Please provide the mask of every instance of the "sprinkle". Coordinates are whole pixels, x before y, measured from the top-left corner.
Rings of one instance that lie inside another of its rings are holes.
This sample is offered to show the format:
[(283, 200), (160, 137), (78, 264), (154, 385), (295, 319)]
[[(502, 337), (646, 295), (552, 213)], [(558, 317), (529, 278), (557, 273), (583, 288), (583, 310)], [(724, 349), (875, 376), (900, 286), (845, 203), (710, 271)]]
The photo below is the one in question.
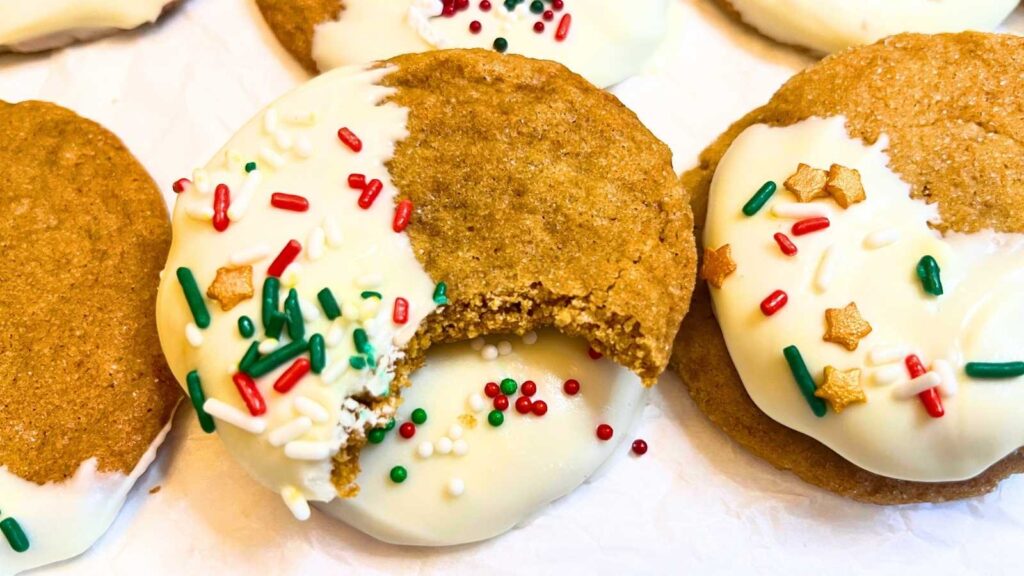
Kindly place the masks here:
[(262, 174), (258, 169), (247, 173), (240, 192), (231, 204), (227, 212), (229, 219), (236, 221), (241, 220), (247, 212), (262, 180)]
[(638, 456), (641, 456), (647, 453), (648, 449), (648, 445), (647, 442), (641, 439), (637, 439), (632, 442), (631, 448), (632, 452)]
[(198, 348), (202, 346), (203, 342), (203, 335), (201, 330), (194, 323), (190, 322), (185, 326), (185, 334), (187, 342), (194, 348)]
[(314, 155), (314, 150), (312, 142), (304, 135), (300, 135), (296, 138), (294, 150), (297, 156), (304, 159), (309, 158)]
[(503, 395), (497, 395), (493, 400), (493, 405), (495, 409), (503, 412), (508, 409), (509, 405), (509, 400), (507, 396)]
[(506, 52), (508, 48), (508, 40), (502, 37), (498, 37), (494, 40), (492, 45), (495, 51), (502, 53)]
[(271, 195), (271, 206), (282, 210), (298, 212), (306, 212), (309, 208), (309, 201), (304, 197), (299, 195), (276, 192)]
[(878, 366), (890, 364), (903, 360), (909, 353), (904, 347), (890, 346), (877, 346), (870, 351), (868, 355), (868, 361), (873, 365)]
[(273, 386), (274, 390), (282, 394), (289, 392), (304, 376), (310, 372), (311, 366), (310, 361), (305, 358), (299, 358), (294, 361), (292, 365), (288, 368), (278, 377)]
[(305, 521), (309, 519), (311, 515), (311, 511), (308, 502), (298, 489), (292, 486), (285, 486), (281, 492), (281, 496), (286, 506), (296, 519), (300, 521)]
[(784, 183), (784, 187), (789, 191), (796, 195), (800, 202), (806, 203), (818, 198), (828, 197), (828, 193), (825, 190), (827, 179), (827, 175), (826, 171), (820, 169), (816, 169), (804, 163), (800, 163), (796, 172), (789, 177)]
[(293, 407), (298, 413), (309, 418), (315, 423), (325, 423), (329, 418), (329, 412), (318, 402), (306, 396), (296, 396), (293, 401)]
[(295, 341), (301, 340), (305, 338), (305, 322), (302, 313), (296, 289), (290, 289), (284, 305), (285, 311), (288, 317), (288, 327), (289, 337)]
[(498, 351), (500, 356), (506, 356), (512, 353), (513, 348), (511, 343), (507, 341), (500, 341), (497, 346)]
[(559, 23), (555, 36), (556, 40), (560, 42), (565, 40), (569, 33), (572, 21), (571, 14), (564, 14)]
[(447, 286), (445, 282), (441, 282), (436, 285), (433, 295), (433, 300), (436, 305), (441, 306), (447, 305), (449, 302), (447, 295)]
[(600, 424), (596, 430), (596, 434), (599, 439), (603, 441), (608, 441), (613, 437), (614, 431), (610, 425), (606, 424)]
[(248, 373), (251, 377), (257, 378), (267, 374), (277, 368), (300, 355), (306, 351), (308, 346), (305, 341), (294, 341), (268, 354), (252, 365)]
[(347, 127), (340, 128), (337, 134), (340, 141), (351, 150), (357, 153), (361, 151), (363, 147), (361, 140)]
[(531, 331), (526, 333), (522, 336), (522, 340), (524, 344), (528, 345), (532, 345), (536, 343), (538, 339), (538, 335), (535, 331)]
[(880, 386), (887, 386), (892, 384), (903, 377), (904, 369), (902, 365), (892, 365), (875, 371), (873, 377), (876, 384)]
[(280, 278), (286, 269), (295, 259), (302, 250), (301, 244), (297, 240), (291, 239), (284, 247), (268, 269), (268, 276)]
[(417, 448), (417, 453), (420, 457), (425, 459), (429, 458), (433, 455), (434, 451), (434, 445), (428, 441), (424, 441), (419, 444)]
[(859, 171), (837, 164), (832, 164), (828, 172), (825, 190), (844, 210), (852, 205), (866, 200), (866, 196)]
[(298, 302), (300, 306), (300, 311), (303, 319), (307, 322), (315, 322), (321, 319), (321, 312), (314, 304), (300, 296), (298, 296)]
[(773, 237), (783, 254), (787, 256), (792, 256), (798, 254), (798, 248), (789, 238), (789, 237), (782, 233), (776, 233)]
[(830, 308), (825, 311), (825, 318), (827, 327), (823, 339), (828, 342), (839, 344), (851, 352), (857, 349), (860, 341), (872, 332), (872, 326), (863, 319), (855, 302), (851, 302), (843, 308)]
[(286, 443), (284, 451), (285, 456), (293, 460), (314, 461), (325, 460), (331, 456), (332, 448), (330, 442), (314, 441), (301, 441), (297, 440)]
[(215, 398), (207, 399), (203, 407), (206, 412), (217, 419), (232, 425), (242, 430), (255, 434), (262, 434), (266, 429), (266, 421), (262, 418), (255, 418), (245, 414), (239, 410)]
[(197, 168), (193, 172), (193, 176), (192, 180), (197, 190), (202, 194), (209, 194), (212, 190), (208, 175), (205, 170)]
[(418, 408), (413, 410), (411, 414), (411, 419), (414, 424), (419, 425), (423, 425), (427, 420), (428, 416), (426, 411), (422, 408)]
[(299, 438), (312, 429), (313, 423), (311, 419), (305, 416), (301, 416), (269, 432), (267, 439), (273, 447), (280, 447)]
[(894, 396), (901, 399), (911, 398), (936, 387), (941, 384), (941, 376), (932, 370), (917, 377), (894, 389)]
[(939, 385), (940, 394), (945, 397), (952, 397), (956, 395), (958, 391), (958, 383), (954, 372), (949, 362), (945, 360), (939, 359), (933, 362), (933, 371), (939, 375), (941, 381)]
[(826, 217), (830, 216), (832, 212), (827, 205), (819, 203), (774, 203), (771, 210), (772, 215), (778, 218), (801, 220), (806, 218), (819, 217)]
[(253, 271), (251, 265), (236, 267), (222, 267), (218, 269), (214, 281), (207, 289), (206, 296), (211, 300), (218, 302), (223, 311), (229, 311), (242, 302), (253, 297), (254, 292), (252, 279)]
[[(239, 371), (246, 372), (251, 368), (252, 364), (258, 360), (263, 352), (261, 350), (263, 343), (253, 341), (240, 361), (237, 368)], [(276, 345), (276, 341), (272, 342)], [(270, 351), (274, 349), (272, 347)]]
[(897, 242), (901, 236), (899, 230), (895, 228), (885, 228), (873, 232), (865, 236), (864, 241), (864, 245), (869, 249), (879, 249)]
[(489, 398), (494, 398), (500, 394), (500, 388), (497, 383), (493, 382), (488, 382), (484, 387), (484, 391), (485, 395)]
[(735, 261), (731, 258), (731, 245), (725, 244), (717, 249), (713, 249), (705, 247), (700, 274), (700, 277), (707, 281), (710, 285), (716, 288), (721, 288), (726, 278), (735, 272), (737, 268)]
[(506, 378), (501, 381), (500, 386), (500, 391), (507, 396), (510, 396), (516, 393), (518, 386), (517, 382), (511, 378)]
[(830, 225), (830, 220), (825, 217), (815, 217), (798, 221), (792, 226), (791, 231), (794, 236), (802, 236), (828, 228)]
[(381, 300), (383, 297), (381, 293), (377, 291), (372, 291), (368, 290), (360, 293), (361, 299), (369, 299), (373, 298), (374, 299)]
[(457, 423), (453, 423), (449, 428), (448, 433), (448, 437), (454, 440), (459, 440), (464, 435), (464, 430), (462, 426)]
[(488, 415), (488, 423), (493, 427), (500, 427), (504, 422), (504, 414), (500, 411), (496, 410), (492, 410)]
[(198, 420), (203, 431), (210, 434), (216, 430), (216, 426), (211, 416), (204, 410), (203, 406), (206, 401), (205, 394), (202, 388), (200, 378), (198, 372), (194, 370), (188, 374), (186, 379), (188, 391), (190, 398), (197, 415)]
[(302, 270), (302, 265), (297, 262), (293, 262), (286, 267), (281, 277), (282, 283), (286, 288), (293, 288), (297, 286), (301, 278)]
[(247, 316), (244, 315), (239, 317), (237, 324), (240, 335), (244, 338), (250, 338), (254, 336), (255, 332), (255, 326), (252, 320)]
[(286, 162), (285, 158), (271, 148), (264, 146), (259, 150), (259, 157), (269, 165), (274, 168), (279, 168), (285, 164)]
[(761, 187), (748, 201), (742, 208), (742, 213), (749, 217), (753, 216), (759, 212), (768, 201), (775, 193), (777, 189), (776, 183), (772, 181), (767, 181)]
[(838, 251), (834, 245), (830, 245), (822, 254), (815, 276), (815, 288), (820, 292), (826, 292), (830, 287), (835, 276), (836, 268), (839, 259), (836, 255)]
[(307, 240), (307, 248), (306, 255), (309, 260), (314, 262), (320, 259), (324, 254), (326, 247), (326, 233), (322, 227), (317, 226), (310, 230)]
[(404, 422), (399, 428), (399, 434), (402, 438), (407, 439), (411, 439), (415, 435), (416, 431), (416, 425), (412, 422)]
[(328, 319), (334, 320), (342, 315), (341, 308), (338, 304), (331, 290), (326, 287), (317, 293), (317, 298), (324, 312)]
[(282, 151), (286, 151), (290, 150), (293, 146), (294, 142), (292, 138), (288, 132), (280, 131), (275, 135), (274, 140), (275, 145)]
[(12, 549), (17, 553), (25, 553), (30, 547), (30, 543), (26, 535), (17, 520), (13, 518), (7, 518), (0, 522), (0, 532), (2, 532)]
[(411, 200), (407, 199), (400, 201), (396, 208), (393, 221), (393, 230), (397, 233), (403, 232), (407, 227), (411, 220), (413, 208), (413, 204)]
[(569, 379), (564, 382), (563, 386), (563, 390), (566, 394), (570, 396), (574, 396), (579, 393), (581, 388), (580, 384), (577, 380), (573, 379)]
[(861, 373), (860, 369), (842, 370), (837, 369), (832, 366), (826, 366), (824, 373), (824, 381), (817, 389), (814, 396), (826, 400), (836, 413), (840, 413), (849, 405), (867, 402), (867, 397), (860, 382), (861, 378)]
[(1024, 375), (1024, 362), (1016, 362), (995, 363), (983, 362), (970, 362), (965, 365), (965, 372), (969, 377), (981, 379), (1002, 379), (1015, 378)]
[(783, 352), (792, 374), (801, 392), (810, 406), (814, 414), (819, 417), (824, 417), (827, 412), (827, 407), (825, 401), (815, 395), (817, 387), (805, 363), (799, 350), (796, 346), (788, 346)]
[(532, 410), (533, 414), (539, 417), (543, 416), (548, 412), (548, 407), (545, 401), (541, 400), (537, 400), (532, 402)]
[(463, 495), (465, 491), (465, 484), (463, 480), (459, 478), (451, 478), (447, 484), (447, 491), (450, 496), (455, 497), (459, 497)]
[(172, 191), (177, 194), (184, 192), (186, 188), (191, 186), (191, 181), (186, 178), (180, 178), (172, 184)]
[(763, 300), (760, 305), (760, 309), (765, 316), (769, 317), (774, 315), (786, 305), (788, 301), (788, 296), (783, 290), (776, 290)]
[(264, 113), (263, 120), (263, 129), (268, 135), (272, 135), (277, 132), (279, 125), (279, 115), (276, 108), (271, 107)]
[(394, 300), (392, 319), (396, 325), (403, 325), (407, 323), (409, 311), (409, 303), (405, 298), (399, 297)]
[(266, 411), (266, 403), (255, 382), (252, 377), (244, 373), (240, 372), (233, 375), (232, 379), (240, 395), (252, 416), (258, 416), (263, 415)]
[(280, 343), (277, 339), (273, 338), (268, 338), (258, 344), (258, 349), (259, 353), (264, 354), (268, 354), (275, 351), (280, 347)]
[(314, 334), (309, 341), (310, 364), (313, 374), (321, 374), (326, 364), (326, 357), (324, 336), (318, 334)]
[(604, 356), (596, 350), (591, 345), (588, 349), (587, 354), (591, 360), (599, 360)]
[(350, 356), (349, 361), (350, 367), (357, 370), (361, 370), (366, 368), (367, 364), (366, 358), (359, 356)]
[(332, 216), (328, 216), (323, 219), (322, 225), (325, 235), (327, 246), (331, 248), (336, 248), (340, 247), (343, 241), (343, 236), (339, 225), (336, 219)]
[(257, 163), (252, 161), (245, 163), (244, 170), (246, 173), (250, 173), (257, 170), (258, 168)]
[(369, 338), (366, 331), (361, 328), (356, 328), (353, 333), (353, 342), (356, 350), (363, 354), (367, 354), (371, 353), (373, 349), (369, 341)]
[(351, 358), (350, 361), (337, 361), (331, 364), (322, 372), (321, 377), (324, 382), (328, 384), (334, 384), (351, 366)]
[(394, 466), (390, 471), (389, 476), (392, 481), (397, 484), (403, 483), (408, 477), (408, 472), (405, 467), (399, 466)]
[(385, 430), (380, 428), (376, 428), (371, 430), (367, 433), (367, 437), (368, 441), (372, 444), (378, 444), (382, 443), (385, 439), (387, 434)]
[(464, 440), (460, 439), (454, 441), (453, 444), (452, 453), (457, 456), (465, 456), (468, 452), (468, 443)]
[(527, 396), (521, 396), (516, 400), (515, 405), (516, 411), (521, 414), (526, 414), (532, 412), (532, 403), (531, 399)]
[(331, 325), (326, 338), (326, 343), (329, 348), (334, 348), (341, 344), (344, 338), (345, 334), (340, 322), (334, 321)]
[(359, 190), (363, 190), (366, 186), (366, 179), (365, 175), (361, 174), (353, 173), (348, 176), (347, 181), (349, 187), (353, 189)]
[(201, 292), (200, 292), (195, 279), (190, 269), (185, 267), (179, 267), (176, 272), (179, 283), (181, 286), (188, 305), (193, 316), (196, 326), (204, 329), (210, 326), (210, 316)]
[(536, 383), (531, 380), (528, 380), (522, 383), (521, 390), (522, 396), (530, 397), (534, 396), (537, 392), (537, 388)]
[(451, 453), (453, 447), (453, 443), (451, 439), (445, 436), (443, 436), (435, 442), (435, 449), (438, 454), (445, 455)]
[(363, 209), (369, 209), (373, 204), (375, 200), (383, 189), (383, 183), (378, 179), (372, 179), (367, 185), (362, 192), (358, 200), (359, 207)]
[(944, 292), (940, 274), (940, 269), (938, 264), (934, 257), (926, 254), (919, 262), (916, 268), (917, 275), (921, 281), (924, 291), (930, 295), (941, 296)]
[(186, 214), (193, 219), (204, 222), (208, 222), (212, 221), (214, 214), (214, 210), (212, 206), (202, 205), (186, 205)]
[[(925, 407), (929, 415), (934, 418), (938, 418), (944, 416), (944, 408), (938, 391), (934, 386), (919, 393), (918, 395)], [(910, 354), (905, 358), (904, 363), (912, 379), (917, 379), (925, 375), (927, 371), (918, 356), (914, 354)], [(935, 387), (941, 382), (941, 379), (937, 379)]]
[(469, 395), (467, 399), (467, 403), (469, 407), (473, 412), (478, 413), (483, 411), (486, 407), (486, 403), (482, 396), (478, 393), (474, 393)]
[(499, 352), (496, 346), (492, 345), (486, 345), (480, 350), (481, 358), (487, 361), (492, 361), (498, 358)]
[(229, 263), (234, 266), (250, 265), (264, 259), (270, 255), (270, 247), (265, 244), (259, 244), (236, 252), (229, 257)]

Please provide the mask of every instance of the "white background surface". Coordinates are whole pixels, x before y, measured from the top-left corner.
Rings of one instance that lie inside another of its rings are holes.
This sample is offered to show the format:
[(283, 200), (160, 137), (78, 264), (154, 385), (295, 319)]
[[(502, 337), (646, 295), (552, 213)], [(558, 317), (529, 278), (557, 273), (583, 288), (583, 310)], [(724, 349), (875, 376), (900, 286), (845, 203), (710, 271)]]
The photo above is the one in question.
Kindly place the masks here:
[[(655, 391), (636, 434), (649, 442), (652, 450), (640, 459), (623, 454), (613, 459), (606, 472), (520, 529), (485, 544), (437, 550), (387, 546), (318, 515), (304, 525), (294, 521), (277, 496), (255, 485), (224, 451), (216, 437), (202, 434), (188, 405), (179, 412), (175, 429), (153, 468), (144, 476), (112, 530), (86, 556), (33, 574), (515, 574), (720, 574), (755, 573), (796, 575), (831, 573), (923, 574), (1006, 573), (1024, 568), (1019, 549), (1024, 539), (1024, 478), (1011, 479), (989, 497), (953, 504), (883, 508), (850, 502), (808, 486), (746, 454), (705, 421), (674, 377), (666, 376)], [(170, 183), (205, 162), (235, 130), (263, 106), (308, 77), (276, 43), (251, 0), (191, 0), (163, 24), (142, 31), (46, 55), (0, 57), (0, 100), (51, 99), (99, 122), (121, 136), (170, 197)], [(681, 0), (676, 37), (649, 72), (615, 90), (672, 149), (680, 171), (693, 165), (700, 150), (734, 120), (766, 100), (787, 77), (813, 60), (767, 41), (734, 24), (706, 0)], [(1024, 29), (1024, 16), (1018, 11), (1010, 28)]]

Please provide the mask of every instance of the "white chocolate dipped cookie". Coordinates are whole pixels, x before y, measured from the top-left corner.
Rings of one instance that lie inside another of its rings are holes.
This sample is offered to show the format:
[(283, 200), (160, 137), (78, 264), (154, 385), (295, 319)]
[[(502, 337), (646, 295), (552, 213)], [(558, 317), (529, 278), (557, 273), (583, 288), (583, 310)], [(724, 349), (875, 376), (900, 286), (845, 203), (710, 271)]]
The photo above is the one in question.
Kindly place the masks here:
[(721, 0), (724, 5), (744, 22), (765, 35), (784, 43), (804, 47), (818, 53), (831, 53), (853, 46), (869, 44), (887, 36), (904, 32), (937, 33), (973, 30), (992, 31), (1019, 5), (1017, 0)]
[(608, 87), (638, 73), (662, 41), (667, 27), (669, 0), (642, 0), (630, 2), (610, 0), (258, 0), (258, 4), (275, 33), (289, 51), (308, 68), (324, 71), (343, 66), (390, 58), (400, 54), (450, 48), (485, 48), (560, 62), (598, 86)]
[(0, 4), (0, 51), (29, 52), (43, 51), (64, 46), (74, 42), (90, 40), (120, 31), (129, 30), (155, 22), (170, 6), (182, 0), (2, 0)]

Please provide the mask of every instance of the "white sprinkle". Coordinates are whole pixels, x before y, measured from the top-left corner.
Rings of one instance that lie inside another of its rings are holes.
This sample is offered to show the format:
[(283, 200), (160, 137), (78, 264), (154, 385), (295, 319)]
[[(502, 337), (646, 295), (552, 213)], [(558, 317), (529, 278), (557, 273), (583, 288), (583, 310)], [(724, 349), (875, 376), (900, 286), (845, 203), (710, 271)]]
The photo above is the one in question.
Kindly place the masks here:
[(258, 347), (258, 351), (262, 354), (268, 354), (274, 351), (279, 347), (280, 343), (277, 339), (272, 338), (268, 338), (259, 343)]
[(357, 287), (365, 289), (370, 289), (379, 287), (383, 282), (383, 276), (379, 273), (369, 273), (363, 275), (356, 279), (356, 283)]
[(290, 134), (282, 130), (278, 132), (275, 136), (275, 144), (279, 150), (286, 151), (290, 150), (293, 146), (294, 142)]
[(343, 241), (343, 236), (340, 226), (335, 218), (331, 216), (328, 216), (324, 218), (322, 225), (324, 230), (327, 245), (331, 248), (339, 248)]
[(417, 454), (422, 458), (426, 459), (432, 456), (434, 451), (434, 447), (432, 443), (428, 441), (423, 441), (425, 442), (420, 443), (417, 449)]
[(306, 255), (310, 261), (317, 261), (323, 256), (326, 246), (326, 237), (323, 227), (317, 226), (310, 231), (307, 242)]
[(467, 402), (470, 408), (473, 412), (478, 413), (482, 412), (486, 407), (486, 403), (482, 396), (478, 393), (474, 393), (468, 396)]
[(876, 370), (873, 375), (874, 381), (876, 385), (883, 386), (891, 385), (901, 378), (905, 376), (905, 371), (901, 365), (894, 365)]
[(360, 311), (361, 309), (359, 301), (354, 299), (344, 299), (341, 306), (342, 317), (350, 321), (355, 321), (359, 320)]
[(231, 203), (228, 209), (228, 216), (233, 221), (239, 221), (244, 217), (248, 210), (262, 180), (262, 172), (258, 169), (247, 173), (243, 182), (240, 190)]
[(193, 172), (192, 182), (194, 186), (201, 194), (208, 195), (214, 190), (210, 182), (209, 177), (205, 170), (201, 169), (195, 169)]
[(448, 432), (448, 437), (453, 440), (457, 440), (461, 438), (464, 434), (464, 430), (462, 426), (456, 423), (451, 425)]
[(328, 348), (334, 348), (341, 344), (345, 335), (344, 330), (338, 321), (332, 323), (325, 339), (325, 343)]
[(894, 228), (888, 228), (875, 231), (864, 237), (864, 246), (869, 249), (878, 249), (892, 244), (898, 241), (901, 237), (898, 229)]
[(325, 442), (297, 441), (293, 441), (286, 444), (284, 450), (285, 455), (289, 458), (295, 460), (313, 461), (324, 460), (331, 456), (332, 447), (330, 443)]
[(813, 217), (827, 217), (831, 215), (831, 211), (824, 203), (774, 203), (771, 209), (772, 215), (778, 218), (791, 219), (803, 219)]
[(484, 360), (491, 361), (495, 360), (499, 354), (498, 350), (495, 346), (491, 345), (486, 345), (481, 351), (481, 356)]
[(229, 169), (229, 170), (233, 167), (242, 167), (242, 157), (236, 149), (227, 149), (224, 156), (224, 161), (225, 167)]
[(265, 113), (263, 117), (263, 129), (267, 134), (272, 135), (276, 133), (279, 127), (279, 115), (275, 107), (270, 107)]
[(269, 246), (265, 244), (258, 244), (236, 252), (229, 257), (229, 263), (234, 266), (238, 266), (251, 265), (264, 259), (270, 255), (271, 250)]
[(314, 153), (314, 149), (310, 140), (305, 135), (300, 135), (296, 137), (294, 149), (297, 156), (304, 159), (312, 157)]
[(895, 397), (900, 399), (911, 398), (925, 391), (938, 386), (941, 384), (941, 378), (937, 372), (930, 371), (925, 374), (896, 387), (893, 392)]
[(316, 322), (321, 318), (321, 314), (319, 306), (300, 296), (298, 299), (303, 319), (308, 322)]
[(465, 485), (463, 480), (458, 478), (453, 478), (448, 481), (447, 487), (447, 491), (450, 495), (454, 497), (458, 497), (464, 494), (465, 490)]
[(939, 386), (940, 392), (944, 397), (952, 397), (956, 395), (958, 391), (958, 382), (952, 367), (948, 361), (941, 359), (933, 361), (933, 370), (940, 376), (941, 382)]
[(869, 363), (875, 366), (881, 366), (894, 363), (903, 360), (909, 353), (905, 347), (893, 346), (877, 346), (869, 352), (868, 357)]
[(327, 367), (321, 374), (321, 379), (328, 384), (332, 384), (338, 381), (347, 371), (350, 367), (348, 360), (338, 360)]
[(323, 423), (328, 421), (329, 417), (329, 413), (327, 409), (323, 407), (320, 403), (308, 397), (299, 395), (293, 401), (293, 408), (300, 414), (307, 417), (315, 423)]
[(214, 398), (208, 398), (205, 402), (203, 406), (204, 411), (217, 419), (253, 434), (261, 434), (265, 431), (267, 426), (266, 421), (262, 418), (253, 417), (246, 414), (234, 407)]
[(315, 112), (311, 111), (300, 113), (293, 113), (287, 116), (286, 120), (290, 123), (299, 125), (310, 126), (316, 123), (317, 117)]
[(819, 292), (823, 292), (827, 291), (831, 284), (835, 275), (836, 263), (838, 259), (836, 255), (837, 250), (834, 245), (828, 247), (823, 253), (815, 278), (815, 286)]
[(185, 328), (185, 334), (187, 342), (194, 348), (198, 348), (202, 346), (204, 340), (202, 332), (197, 325), (190, 321)]
[(498, 343), (497, 348), (499, 355), (506, 356), (512, 353), (513, 348), (511, 343), (507, 341), (502, 341)]
[(538, 334), (534, 331), (530, 331), (522, 336), (522, 341), (527, 345), (532, 345), (536, 343), (538, 339)]
[(381, 307), (380, 299), (373, 297), (363, 299), (363, 300), (360, 306), (360, 319), (365, 321), (376, 317)]
[(452, 440), (447, 437), (442, 437), (435, 442), (435, 450), (438, 454), (445, 455), (451, 453), (453, 446)]
[(200, 204), (186, 204), (186, 214), (193, 219), (205, 222), (213, 221), (214, 211), (212, 205)]
[(305, 521), (310, 518), (311, 512), (308, 502), (298, 489), (292, 486), (287, 486), (281, 490), (281, 496), (285, 504), (297, 520), (301, 521)]
[(272, 167), (279, 168), (285, 164), (286, 162), (285, 158), (276, 151), (268, 147), (265, 146), (260, 149), (259, 154), (260, 158)]
[(287, 267), (282, 274), (281, 281), (282, 286), (289, 289), (295, 287), (300, 281), (302, 273), (302, 266), (298, 262), (294, 262), (287, 266)]
[(468, 445), (465, 440), (460, 439), (453, 442), (453, 453), (457, 456), (465, 456), (468, 452)]
[(477, 337), (470, 341), (471, 348), (475, 351), (481, 351), (487, 343), (483, 337)]
[(313, 424), (312, 419), (305, 416), (301, 416), (271, 431), (268, 435), (268, 440), (272, 446), (279, 447), (298, 439), (307, 432), (312, 429)]

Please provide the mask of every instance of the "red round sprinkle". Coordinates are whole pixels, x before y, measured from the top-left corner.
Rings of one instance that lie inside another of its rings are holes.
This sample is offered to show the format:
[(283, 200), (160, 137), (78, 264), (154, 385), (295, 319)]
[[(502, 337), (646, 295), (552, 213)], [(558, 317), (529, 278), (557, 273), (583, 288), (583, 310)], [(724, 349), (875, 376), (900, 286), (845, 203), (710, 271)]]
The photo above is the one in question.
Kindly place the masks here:
[(830, 220), (826, 217), (813, 217), (796, 222), (792, 227), (791, 231), (795, 236), (800, 236), (808, 234), (828, 228), (830, 225)]
[(606, 424), (600, 424), (597, 428), (596, 433), (598, 438), (603, 441), (606, 441), (611, 439), (614, 433), (613, 429), (610, 425)]
[(564, 392), (569, 395), (573, 396), (580, 392), (580, 384), (576, 379), (571, 379), (564, 382), (563, 388)]
[(639, 456), (645, 454), (648, 450), (648, 445), (645, 440), (640, 439), (636, 439), (632, 444), (631, 448), (634, 453)]
[(542, 400), (537, 400), (532, 403), (532, 411), (534, 415), (539, 416), (543, 416), (547, 413), (548, 407), (546, 403)]
[(542, 21), (538, 21), (534, 23), (533, 28), (536, 33), (543, 33), (545, 29), (545, 25)]
[(349, 187), (354, 189), (361, 190), (366, 187), (366, 179), (365, 175), (361, 174), (354, 173), (349, 175), (347, 180)]
[(400, 436), (406, 439), (410, 439), (415, 435), (416, 431), (416, 427), (414, 423), (410, 422), (404, 422), (399, 428), (399, 432)]
[(490, 398), (495, 398), (500, 392), (500, 388), (498, 384), (494, 382), (488, 382), (484, 388), (485, 395)]
[(353, 151), (357, 153), (361, 151), (363, 146), (361, 141), (348, 127), (344, 127), (338, 130), (338, 137), (341, 141), (344, 144)]
[(397, 233), (403, 232), (409, 224), (412, 216), (413, 204), (411, 200), (406, 199), (401, 201), (400, 201), (396, 208), (393, 223), (393, 230)]
[(516, 411), (522, 414), (526, 414), (531, 412), (532, 408), (532, 402), (530, 398), (526, 396), (520, 396), (516, 401), (515, 405)]
[(776, 290), (761, 302), (760, 306), (761, 310), (765, 316), (772, 316), (785, 306), (788, 301), (788, 296), (783, 290)]
[(236, 373), (232, 378), (234, 384), (252, 416), (260, 416), (266, 412), (266, 403), (255, 382), (249, 375), (242, 373)]
[(556, 33), (555, 37), (557, 41), (564, 41), (570, 30), (572, 19), (570, 14), (565, 14), (560, 21)]
[(469, 5), (469, 0), (456, 0), (455, 5), (456, 9), (460, 11), (462, 11), (468, 9)]
[(305, 358), (297, 358), (293, 364), (280, 375), (273, 386), (274, 390), (282, 394), (289, 392), (311, 369), (311, 364), (309, 360)]
[(507, 396), (503, 395), (499, 395), (494, 398), (493, 405), (496, 410), (500, 411), (504, 411), (508, 409), (509, 405), (509, 401)]
[(309, 201), (304, 197), (297, 195), (282, 193), (273, 193), (271, 197), (271, 205), (276, 208), (284, 210), (299, 212), (306, 212), (309, 208)]
[(488, 0), (481, 0), (480, 4), (479, 5), (480, 10), (486, 12), (490, 10), (492, 6), (490, 1)]
[(178, 194), (182, 193), (186, 187), (191, 185), (191, 181), (186, 178), (182, 178), (172, 183), (172, 191)]
[(482, 24), (478, 21), (475, 20), (470, 23), (469, 28), (472, 33), (477, 34), (482, 30)]
[(215, 194), (213, 204), (214, 209), (213, 224), (215, 230), (221, 232), (227, 229), (230, 223), (227, 212), (230, 205), (230, 191), (227, 185), (223, 184), (218, 184), (215, 190)]
[(382, 182), (378, 179), (372, 179), (367, 185), (360, 196), (358, 203), (359, 206), (364, 209), (369, 209), (382, 190), (383, 186)]
[(554, 18), (554, 12), (551, 10), (546, 10), (543, 14), (543, 19), (546, 21), (552, 21)]
[(528, 380), (523, 382), (520, 388), (521, 395), (528, 397), (532, 397), (537, 391), (537, 385), (532, 381)]
[(591, 359), (596, 360), (601, 359), (604, 355), (592, 348), (592, 347), (588, 349), (588, 354)]
[(562, 0), (553, 0), (552, 5), (555, 10), (558, 11), (562, 10), (564, 6), (564, 1)]
[(291, 239), (286, 245), (272, 263), (268, 269), (267, 276), (279, 277), (283, 274), (286, 268), (291, 264), (301, 251), (302, 247), (298, 241)]
[(393, 312), (393, 321), (395, 324), (402, 325), (406, 324), (408, 320), (409, 303), (405, 298), (399, 297), (394, 301)]
[(785, 255), (790, 256), (797, 254), (798, 250), (797, 246), (789, 239), (789, 237), (782, 233), (775, 233), (774, 238), (780, 249)]

